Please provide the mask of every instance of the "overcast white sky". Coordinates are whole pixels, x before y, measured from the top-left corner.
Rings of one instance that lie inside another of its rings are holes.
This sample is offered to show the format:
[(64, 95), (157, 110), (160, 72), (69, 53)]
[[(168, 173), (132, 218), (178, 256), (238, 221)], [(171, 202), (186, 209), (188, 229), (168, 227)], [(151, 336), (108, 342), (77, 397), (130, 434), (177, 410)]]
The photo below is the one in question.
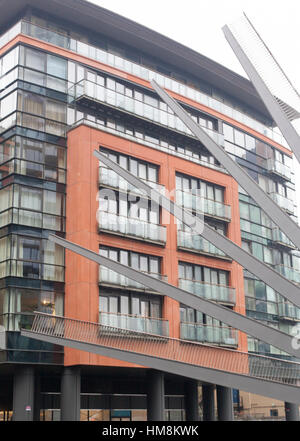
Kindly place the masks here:
[[(221, 29), (225, 24), (229, 24), (239, 18), (244, 10), (296, 88), (300, 92), (300, 0), (175, 0), (90, 0), (91, 2), (120, 14), (161, 33), (201, 53), (235, 71), (242, 75), (246, 76), (225, 38)], [(297, 178), (298, 203), (300, 207), (300, 165), (295, 162), (295, 170)]]

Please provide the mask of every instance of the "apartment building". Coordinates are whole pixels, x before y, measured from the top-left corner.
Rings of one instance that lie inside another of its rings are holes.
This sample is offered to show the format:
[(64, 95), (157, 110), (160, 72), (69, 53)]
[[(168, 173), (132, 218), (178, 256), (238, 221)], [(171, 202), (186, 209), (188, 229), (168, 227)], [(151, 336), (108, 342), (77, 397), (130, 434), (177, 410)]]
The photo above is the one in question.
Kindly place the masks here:
[[(206, 417), (214, 392), (213, 386), (101, 356), (30, 339), (20, 335), (20, 328), (30, 328), (34, 310), (99, 323), (103, 325), (289, 359), (288, 355), (200, 312), (181, 304), (111, 270), (74, 254), (47, 240), (49, 233), (54, 233), (114, 260), (258, 320), (287, 333), (300, 319), (300, 310), (235, 262), (222, 251), (175, 220), (146, 196), (92, 156), (95, 148), (196, 215), (203, 215), (206, 223), (294, 282), (300, 283), (300, 255), (296, 248), (157, 95), (149, 83), (153, 78), (171, 93), (201, 127), (207, 131), (291, 217), (295, 217), (295, 189), (291, 152), (274, 128), (274, 122), (249, 81), (215, 62), (157, 33), (106, 10), (81, 0), (37, 2), (12, 0), (5, 3), (0, 21), (0, 88), (1, 92), (0, 195), (0, 321), (5, 330), (5, 341), (0, 352), (0, 412), (3, 420), (23, 415), (28, 419), (44, 420), (72, 419), (91, 420), (146, 420), (159, 409), (162, 420), (196, 420), (199, 410), (198, 388), (202, 387), (201, 409)], [(232, 390), (217, 385), (218, 408), (233, 405)]]

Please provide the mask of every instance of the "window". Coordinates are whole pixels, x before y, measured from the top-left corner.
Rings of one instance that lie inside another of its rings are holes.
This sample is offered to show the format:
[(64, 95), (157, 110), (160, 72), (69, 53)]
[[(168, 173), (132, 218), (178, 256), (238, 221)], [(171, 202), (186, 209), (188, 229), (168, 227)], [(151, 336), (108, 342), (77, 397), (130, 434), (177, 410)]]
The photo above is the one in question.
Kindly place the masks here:
[(178, 269), (179, 278), (184, 279), (193, 280), (201, 282), (204, 282), (212, 284), (222, 285), (229, 286), (229, 272), (222, 270), (196, 265), (186, 263), (182, 262), (179, 262)]

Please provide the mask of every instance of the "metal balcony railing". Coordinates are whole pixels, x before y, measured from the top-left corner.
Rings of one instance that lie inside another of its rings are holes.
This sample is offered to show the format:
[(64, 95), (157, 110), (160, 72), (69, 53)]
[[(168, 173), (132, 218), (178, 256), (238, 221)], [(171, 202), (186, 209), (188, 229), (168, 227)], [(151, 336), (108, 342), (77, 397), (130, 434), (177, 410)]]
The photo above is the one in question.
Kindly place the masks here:
[(276, 264), (275, 267), (276, 271), (277, 271), (285, 277), (290, 280), (297, 283), (300, 283), (300, 271), (297, 269), (281, 264)]
[(275, 192), (271, 192), (269, 195), (273, 200), (275, 202), (279, 205), (279, 207), (291, 214), (294, 214), (294, 205), (293, 201)]
[(293, 304), (285, 302), (283, 302), (278, 304), (278, 313), (280, 317), (289, 320), (296, 321), (300, 321), (300, 309), (293, 305)]
[(300, 374), (300, 363), (292, 362), (238, 351), (226, 348), (221, 348), (174, 338), (163, 337), (156, 335), (126, 330), (89, 322), (44, 314), (36, 312), (31, 331), (31, 335), (47, 336), (57, 338), (57, 343), (65, 340), (90, 344), (97, 346), (120, 350), (129, 353), (145, 355), (160, 359), (185, 363), (192, 366), (199, 366), (242, 375), (244, 376), (298, 386)]
[(267, 159), (266, 162), (266, 167), (269, 172), (280, 176), (284, 178), (289, 181), (291, 180), (291, 170), (288, 166), (277, 160), (273, 159)]
[(118, 313), (112, 313), (104, 312), (100, 311), (99, 316), (99, 323), (102, 325), (126, 330), (133, 331), (148, 333), (156, 335), (165, 336), (169, 336), (169, 321), (161, 318), (148, 317), (137, 315), (133, 315)]
[(286, 235), (277, 227), (276, 227), (272, 229), (272, 238), (273, 242), (286, 247), (294, 249), (296, 248), (294, 245)]
[(161, 225), (152, 223), (135, 218), (132, 218), (104, 211), (99, 210), (98, 215), (99, 227), (99, 231), (108, 232), (114, 234), (125, 235), (136, 239), (148, 241), (158, 243), (162, 245), (166, 243), (166, 227)]
[(202, 213), (207, 216), (218, 218), (230, 222), (231, 218), (231, 206), (220, 202), (202, 197), (200, 194), (193, 194), (193, 190), (188, 191), (176, 190), (176, 203), (186, 209), (191, 210)]
[(236, 292), (235, 288), (230, 287), (223, 285), (212, 284), (195, 280), (179, 278), (179, 287), (198, 296), (206, 299), (228, 304), (235, 305), (236, 301)]
[[(153, 292), (151, 289), (141, 284), (118, 273), (106, 267), (99, 265), (99, 284), (105, 286), (113, 286), (117, 287), (121, 289), (134, 290)], [(147, 274), (162, 281), (167, 282), (167, 276), (158, 273), (144, 272)]]
[[(127, 181), (112, 170), (106, 167), (101, 165), (99, 168), (99, 181), (100, 185), (102, 185), (116, 189), (117, 189), (123, 192), (130, 192), (139, 195), (145, 195), (145, 197), (148, 197), (143, 190), (138, 189), (132, 185)], [(151, 187), (159, 192), (164, 195), (165, 193), (165, 187), (162, 185), (155, 182), (143, 179), (144, 182)]]
[(177, 244), (178, 248), (189, 249), (187, 250), (192, 250), (199, 253), (223, 258), (231, 260), (224, 252), (217, 248), (212, 244), (201, 236), (197, 234), (186, 231), (178, 229), (177, 232)]
[(237, 347), (238, 343), (238, 332), (237, 330), (227, 326), (216, 326), (203, 324), (199, 323), (181, 322), (180, 325), (180, 335), (181, 339), (214, 344), (228, 346)]

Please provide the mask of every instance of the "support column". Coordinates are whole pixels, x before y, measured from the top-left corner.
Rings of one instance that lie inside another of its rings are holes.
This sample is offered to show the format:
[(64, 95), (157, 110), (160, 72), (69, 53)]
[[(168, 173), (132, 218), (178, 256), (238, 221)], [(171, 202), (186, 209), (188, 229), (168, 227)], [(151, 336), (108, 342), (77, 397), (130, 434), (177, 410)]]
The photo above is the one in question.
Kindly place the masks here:
[(202, 392), (203, 414), (203, 421), (215, 421), (215, 396), (214, 394), (215, 390), (215, 386), (211, 384), (203, 384), (202, 387)]
[(61, 379), (61, 421), (80, 421), (80, 399), (81, 381), (80, 368), (76, 367), (65, 367)]
[(41, 386), (40, 388), (41, 380), (40, 375), (36, 374), (35, 376), (34, 395), (34, 401), (33, 420), (36, 421), (40, 421), (41, 398)]
[(232, 389), (227, 387), (217, 385), (217, 400), (218, 416), (218, 420), (221, 421), (232, 421), (234, 420), (233, 409), (233, 402)]
[(186, 388), (185, 400), (186, 406), (186, 420), (189, 421), (199, 421), (199, 410), (198, 385), (198, 381), (190, 380), (188, 381), (187, 381), (185, 386)]
[(148, 372), (147, 377), (147, 421), (164, 421), (165, 400), (164, 379), (164, 374), (159, 371), (152, 370)]
[(13, 394), (13, 421), (33, 421), (34, 417), (34, 394), (35, 384), (34, 367), (21, 367), (17, 366), (14, 373)]
[(299, 405), (294, 403), (285, 402), (285, 409), (286, 421), (299, 421)]

